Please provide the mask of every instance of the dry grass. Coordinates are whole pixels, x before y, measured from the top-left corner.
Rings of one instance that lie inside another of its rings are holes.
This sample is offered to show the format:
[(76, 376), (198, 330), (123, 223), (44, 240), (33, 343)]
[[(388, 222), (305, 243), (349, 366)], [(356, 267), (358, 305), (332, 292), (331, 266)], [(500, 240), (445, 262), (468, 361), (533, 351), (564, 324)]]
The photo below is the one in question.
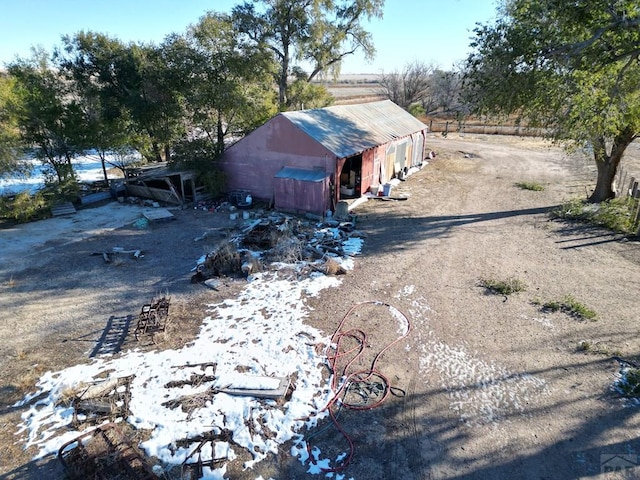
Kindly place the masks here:
[(165, 331), (157, 334), (155, 341), (164, 348), (168, 349), (179, 348), (196, 339), (202, 324), (202, 313), (198, 310), (189, 305), (187, 300), (180, 299), (176, 301), (172, 301), (169, 313), (169, 319)]
[(237, 274), (241, 272), (242, 260), (242, 256), (235, 245), (229, 242), (224, 242), (219, 248), (207, 255), (204, 264), (207, 276), (216, 276)]
[(346, 274), (346, 270), (333, 257), (328, 257), (324, 264), (324, 273), (327, 275), (339, 275)]

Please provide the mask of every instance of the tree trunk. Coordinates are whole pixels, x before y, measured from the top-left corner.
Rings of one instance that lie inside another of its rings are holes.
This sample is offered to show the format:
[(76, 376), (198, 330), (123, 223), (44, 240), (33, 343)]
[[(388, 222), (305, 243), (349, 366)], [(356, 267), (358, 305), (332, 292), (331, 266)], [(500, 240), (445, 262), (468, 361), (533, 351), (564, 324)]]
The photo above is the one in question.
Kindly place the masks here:
[(615, 198), (615, 193), (613, 184), (619, 164), (626, 149), (635, 138), (635, 132), (629, 128), (621, 132), (614, 138), (611, 149), (611, 153), (607, 155), (605, 140), (602, 136), (593, 142), (594, 156), (597, 168), (597, 180), (595, 189), (589, 198), (589, 202), (598, 203)]
[(597, 172), (597, 180), (595, 189), (589, 198), (589, 202), (598, 203), (615, 198), (615, 192), (613, 189), (613, 183), (619, 162), (613, 162), (610, 156), (606, 158), (600, 160), (596, 160)]
[(171, 148), (169, 144), (165, 144), (164, 147), (164, 161), (166, 162), (170, 162), (171, 158)]
[(221, 156), (225, 149), (224, 142), (224, 126), (222, 120), (222, 114), (220, 110), (218, 110), (217, 115), (216, 136), (217, 138), (215, 150), (216, 156)]
[(106, 154), (103, 150), (99, 149), (98, 152), (101, 163), (101, 166), (103, 174), (104, 179), (107, 186), (109, 186), (107, 170), (106, 169)]
[(156, 162), (162, 162), (162, 155), (161, 150), (157, 142), (153, 140), (152, 145), (152, 149), (154, 156)]
[(281, 69), (278, 80), (279, 94), (279, 107), (280, 111), (284, 111), (288, 105), (288, 83), (289, 65), (290, 61), (288, 47), (289, 46), (285, 45), (283, 50), (283, 54), (281, 60)]

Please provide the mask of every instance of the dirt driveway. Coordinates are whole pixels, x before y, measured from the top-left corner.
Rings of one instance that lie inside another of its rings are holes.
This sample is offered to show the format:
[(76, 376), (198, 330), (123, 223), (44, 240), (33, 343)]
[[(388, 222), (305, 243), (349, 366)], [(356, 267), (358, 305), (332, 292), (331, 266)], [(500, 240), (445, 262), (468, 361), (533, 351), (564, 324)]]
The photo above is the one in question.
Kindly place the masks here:
[[(310, 324), (331, 334), (350, 307), (365, 299), (391, 303), (412, 321), (412, 332), (402, 345), (385, 353), (378, 366), (395, 386), (395, 394), (377, 410), (345, 413), (341, 423), (355, 444), (355, 454), (345, 478), (364, 479), (476, 479), (639, 478), (640, 467), (615, 474), (604, 473), (610, 466), (640, 464), (640, 408), (610, 391), (620, 367), (614, 355), (636, 362), (640, 355), (637, 327), (640, 316), (640, 244), (599, 231), (551, 221), (545, 212), (567, 199), (584, 195), (594, 178), (591, 164), (533, 140), (475, 135), (430, 138), (428, 146), (438, 153), (437, 159), (394, 189), (393, 193), (410, 197), (403, 201), (371, 200), (356, 208), (357, 226), (368, 234), (361, 257), (341, 285), (310, 299)], [(175, 211), (177, 220), (142, 230), (129, 225), (72, 243), (54, 240), (17, 262), (3, 263), (0, 281), (0, 459), (0, 479), (62, 478), (57, 462), (49, 460), (32, 465), (14, 434), (21, 410), (11, 407), (43, 372), (85, 360), (109, 318), (136, 314), (140, 304), (156, 293), (167, 290), (181, 304), (185, 322), (184, 335), (173, 341), (189, 341), (207, 304), (242, 287), (235, 282), (219, 293), (189, 283), (190, 269), (210, 245), (194, 239), (207, 230), (226, 229), (229, 217), (195, 210)], [(315, 478), (284, 450), (279, 457), (235, 478)], [(568, 294), (597, 312), (597, 321), (582, 321), (560, 312), (543, 313), (538, 304), (563, 298)], [(479, 285), (480, 280), (516, 278), (526, 284), (526, 290), (508, 297), (487, 294)], [(100, 257), (90, 255), (117, 246), (144, 250), (144, 264), (128, 258), (118, 265), (105, 265)], [(356, 326), (370, 333), (371, 346), (394, 337), (376, 317), (362, 314), (353, 317)], [(345, 449), (340, 434), (327, 428), (313, 439), (327, 450), (333, 442), (337, 452)], [(514, 183), (533, 180), (547, 187), (541, 192), (521, 190)], [(636, 149), (629, 161), (640, 171)], [(585, 352), (578, 347), (585, 340), (591, 347)]]

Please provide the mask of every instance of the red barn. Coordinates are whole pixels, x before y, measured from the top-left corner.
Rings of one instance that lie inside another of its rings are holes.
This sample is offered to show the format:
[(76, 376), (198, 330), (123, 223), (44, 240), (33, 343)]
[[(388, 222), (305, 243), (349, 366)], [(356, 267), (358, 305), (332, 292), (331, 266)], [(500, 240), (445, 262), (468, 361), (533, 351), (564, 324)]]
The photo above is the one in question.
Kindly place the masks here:
[(334, 207), (340, 199), (356, 197), (405, 173), (413, 166), (420, 166), (425, 158), (425, 142), (427, 126), (389, 100), (376, 102), (280, 113), (226, 150), (220, 162), (221, 167), (226, 175), (228, 190), (244, 190), (250, 192), (253, 198), (273, 202), (277, 209), (321, 214)]

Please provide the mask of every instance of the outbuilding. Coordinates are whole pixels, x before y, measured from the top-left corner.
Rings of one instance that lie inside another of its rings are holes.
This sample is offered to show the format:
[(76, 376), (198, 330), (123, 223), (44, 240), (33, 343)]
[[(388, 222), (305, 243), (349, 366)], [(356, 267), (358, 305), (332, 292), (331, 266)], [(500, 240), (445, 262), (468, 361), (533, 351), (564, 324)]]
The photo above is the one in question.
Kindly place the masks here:
[(421, 166), (425, 158), (425, 142), (427, 126), (390, 100), (362, 104), (333, 106), (324, 108), (280, 113), (226, 150), (220, 162), (229, 190), (249, 191), (253, 197), (271, 203), (279, 210), (322, 214), (327, 210), (334, 210), (338, 200), (358, 197), (370, 190), (375, 192), (393, 178), (405, 175), (411, 167)]

